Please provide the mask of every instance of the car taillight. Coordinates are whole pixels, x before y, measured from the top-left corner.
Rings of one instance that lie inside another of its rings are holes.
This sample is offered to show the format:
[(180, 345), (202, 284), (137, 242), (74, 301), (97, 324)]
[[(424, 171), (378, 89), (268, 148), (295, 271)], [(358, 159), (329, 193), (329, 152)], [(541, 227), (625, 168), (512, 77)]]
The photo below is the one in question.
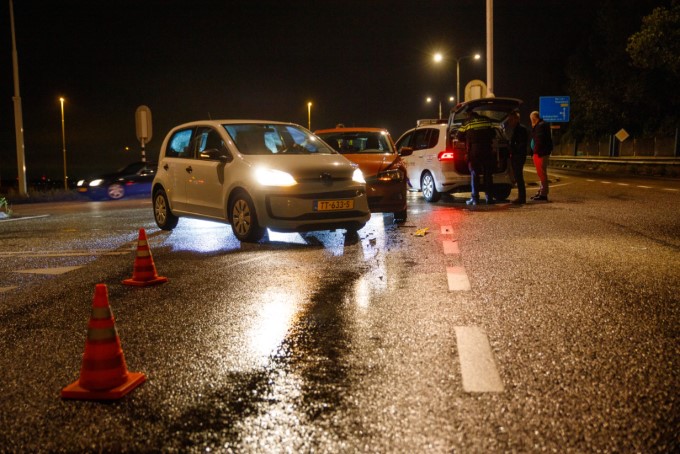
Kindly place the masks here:
[(445, 151), (441, 151), (438, 155), (438, 160), (443, 162), (446, 161), (453, 161), (454, 159), (454, 154), (453, 150), (443, 150)]

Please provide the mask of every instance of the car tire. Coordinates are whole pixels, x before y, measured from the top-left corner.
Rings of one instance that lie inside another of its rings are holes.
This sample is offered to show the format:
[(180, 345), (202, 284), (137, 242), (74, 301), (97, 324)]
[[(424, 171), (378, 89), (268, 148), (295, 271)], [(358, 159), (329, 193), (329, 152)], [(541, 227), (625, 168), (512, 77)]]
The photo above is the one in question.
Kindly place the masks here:
[(171, 212), (167, 196), (164, 190), (160, 189), (155, 192), (153, 198), (153, 202), (154, 218), (157, 225), (161, 230), (171, 230), (175, 228), (178, 222), (179, 218)]
[(494, 199), (502, 201), (508, 199), (510, 195), (512, 190), (512, 186), (508, 185), (498, 185), (493, 188), (494, 195)]
[(259, 225), (255, 208), (251, 198), (243, 191), (239, 191), (233, 197), (229, 205), (229, 218), (233, 232), (239, 241), (244, 242), (258, 242), (263, 238), (266, 230)]
[(125, 187), (119, 183), (115, 183), (108, 186), (107, 191), (107, 195), (109, 199), (116, 200), (122, 199), (125, 195)]
[(441, 192), (437, 191), (434, 178), (430, 172), (426, 171), (423, 175), (421, 179), (421, 189), (424, 199), (428, 202), (433, 203), (438, 201), (441, 196)]
[(394, 221), (397, 223), (402, 223), (406, 222), (407, 218), (407, 211), (405, 208), (404, 210), (397, 212), (393, 212), (394, 217)]

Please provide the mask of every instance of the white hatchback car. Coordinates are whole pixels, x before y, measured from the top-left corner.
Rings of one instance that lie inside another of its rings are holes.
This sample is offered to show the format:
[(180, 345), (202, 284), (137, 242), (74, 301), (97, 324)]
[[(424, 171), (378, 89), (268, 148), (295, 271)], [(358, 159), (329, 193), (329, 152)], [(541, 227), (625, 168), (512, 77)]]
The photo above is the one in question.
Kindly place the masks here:
[(152, 185), (152, 194), (154, 217), (159, 229), (170, 230), (176, 226), (179, 217), (186, 216), (219, 221), (231, 224), (235, 236), (241, 241), (253, 242), (261, 239), (268, 228), (278, 231), (301, 231), (343, 229), (355, 231), (361, 229), (370, 218), (364, 177), (357, 167), (306, 129), (294, 124), (269, 121), (235, 120), (207, 120), (183, 124), (172, 129), (167, 135), (161, 148), (157, 173)]
[[(454, 143), (451, 138), (461, 123), (447, 124), (447, 120), (419, 120), (416, 128), (406, 131), (396, 142), (397, 149), (401, 152), (413, 150), (411, 155), (402, 158), (406, 165), (410, 188), (422, 191), (423, 196), (427, 202), (437, 202), (443, 193), (470, 192), (470, 174), (466, 158), (464, 144)], [(494, 141), (494, 150), (497, 164), (493, 174), (494, 186), (494, 197), (499, 200), (507, 199), (513, 188), (508, 171), (508, 144), (501, 131), (500, 124), (510, 110), (489, 118), (497, 124), (497, 137)], [(465, 112), (478, 104), (475, 100), (459, 105), (455, 111), (456, 113), (463, 107)], [(516, 104), (512, 107), (517, 108), (520, 104)], [(502, 108), (506, 108), (505, 103)]]

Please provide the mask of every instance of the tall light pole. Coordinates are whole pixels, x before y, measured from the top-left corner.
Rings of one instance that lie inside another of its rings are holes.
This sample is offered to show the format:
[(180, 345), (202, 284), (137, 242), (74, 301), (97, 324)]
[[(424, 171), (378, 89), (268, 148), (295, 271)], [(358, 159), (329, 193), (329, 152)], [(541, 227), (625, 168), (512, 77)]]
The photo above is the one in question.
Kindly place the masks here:
[(12, 45), (13, 76), (14, 82), (14, 95), (13, 100), (14, 104), (15, 124), (16, 147), (18, 172), (19, 194), (23, 197), (27, 197), (26, 170), (25, 161), (23, 129), (22, 108), (19, 86), (18, 59), (18, 55), (16, 47), (15, 28), (14, 23), (13, 4), (12, 0), (9, 3), (10, 10)]
[(311, 110), (312, 102), (308, 102), (307, 104), (308, 110), (308, 128), (311, 132)]
[(477, 60), (481, 58), (480, 54), (476, 54), (472, 55), (469, 55), (454, 59), (456, 60), (456, 99), (460, 100), (460, 61), (467, 58), (471, 58)]
[[(456, 61), (456, 99), (458, 102), (462, 102), (460, 95), (460, 61), (466, 59), (470, 59), (479, 60), (482, 56), (479, 54), (469, 55), (456, 58), (453, 59)], [(433, 57), (434, 63), (439, 63), (443, 61), (444, 57), (441, 53), (436, 53)]]
[[(442, 119), (442, 102), (443, 101), (439, 100), (439, 114), (438, 118), (441, 119)], [(427, 103), (431, 103), (433, 101), (432, 97), (427, 96), (426, 101)], [(456, 99), (452, 96), (451, 96), (447, 98), (449, 102), (452, 103)]]
[(61, 107), (61, 126), (62, 134), (63, 156), (64, 178), (64, 186), (65, 190), (68, 190), (67, 170), (66, 161), (66, 157), (65, 134), (65, 129), (64, 108), (64, 104), (65, 100), (62, 96), (59, 99)]

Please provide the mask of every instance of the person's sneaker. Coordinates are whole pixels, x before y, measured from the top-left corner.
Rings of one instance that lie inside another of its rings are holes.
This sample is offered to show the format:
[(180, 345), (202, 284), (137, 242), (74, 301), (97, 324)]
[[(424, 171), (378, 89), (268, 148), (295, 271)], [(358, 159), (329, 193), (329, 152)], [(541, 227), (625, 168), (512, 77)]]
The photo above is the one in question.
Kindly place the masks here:
[(532, 198), (535, 201), (548, 201), (548, 197), (544, 195), (540, 195)]
[(475, 198), (471, 198), (465, 202), (467, 203), (465, 204), (470, 205), (477, 205), (477, 200)]
[(541, 198), (541, 194), (540, 193), (536, 193), (535, 195), (531, 197), (531, 200), (537, 200), (540, 196)]

